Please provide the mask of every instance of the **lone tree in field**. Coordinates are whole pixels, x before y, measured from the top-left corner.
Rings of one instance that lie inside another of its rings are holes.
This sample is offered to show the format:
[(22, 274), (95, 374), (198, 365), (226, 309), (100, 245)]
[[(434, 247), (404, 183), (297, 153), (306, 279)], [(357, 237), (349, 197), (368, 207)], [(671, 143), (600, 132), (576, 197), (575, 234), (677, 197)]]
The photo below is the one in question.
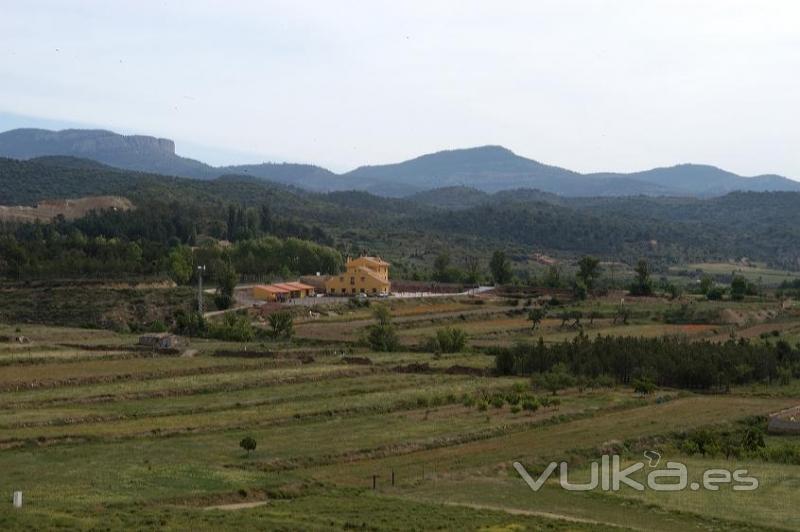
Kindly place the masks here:
[(391, 314), (388, 307), (384, 305), (380, 305), (375, 307), (373, 314), (378, 323), (370, 326), (367, 330), (367, 342), (374, 351), (385, 352), (389, 352), (396, 351), (399, 347), (399, 342), (394, 327), (391, 323)]
[(252, 436), (247, 436), (240, 441), (239, 446), (247, 452), (248, 456), (252, 451), (256, 449), (257, 445), (256, 441)]
[(579, 270), (576, 276), (579, 280), (583, 282), (589, 292), (594, 288), (596, 279), (598, 278), (601, 271), (599, 259), (591, 256), (584, 256), (578, 263)]
[(490, 263), (490, 268), (492, 275), (495, 284), (500, 285), (506, 284), (510, 282), (512, 278), (512, 274), (510, 262), (503, 251), (495, 251), (492, 256)]
[(532, 324), (531, 330), (535, 331), (542, 321), (546, 316), (546, 310), (543, 308), (533, 308), (528, 313), (528, 319)]

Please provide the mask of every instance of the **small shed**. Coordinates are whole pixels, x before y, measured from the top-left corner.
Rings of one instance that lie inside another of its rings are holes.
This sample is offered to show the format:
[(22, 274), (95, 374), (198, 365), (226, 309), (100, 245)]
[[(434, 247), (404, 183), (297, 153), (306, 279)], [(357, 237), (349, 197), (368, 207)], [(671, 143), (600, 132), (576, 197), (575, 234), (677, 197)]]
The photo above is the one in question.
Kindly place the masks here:
[(146, 334), (139, 337), (139, 345), (144, 346), (151, 347), (155, 349), (173, 349), (179, 347), (180, 344), (179, 337), (173, 334), (167, 333), (152, 333), (150, 334)]

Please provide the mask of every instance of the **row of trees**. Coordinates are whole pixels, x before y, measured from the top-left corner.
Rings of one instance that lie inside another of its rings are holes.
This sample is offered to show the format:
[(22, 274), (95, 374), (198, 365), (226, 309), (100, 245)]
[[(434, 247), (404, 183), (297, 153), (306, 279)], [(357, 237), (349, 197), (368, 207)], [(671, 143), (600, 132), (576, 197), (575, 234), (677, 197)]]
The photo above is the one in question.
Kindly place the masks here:
[(550, 345), (543, 342), (519, 344), (509, 348), (493, 348), (497, 372), (503, 375), (532, 375), (550, 372), (560, 364), (572, 374), (596, 378), (602, 375), (612, 376), (618, 383), (629, 384), (638, 379), (664, 386), (698, 389), (727, 389), (730, 385), (761, 381), (783, 381), (794, 376), (800, 376), (800, 350), (794, 349), (786, 342), (780, 341), (773, 345), (765, 343), (751, 343), (745, 340), (716, 343), (708, 341), (691, 342), (685, 339), (672, 337), (654, 338), (598, 336), (593, 340), (582, 333), (572, 340)]

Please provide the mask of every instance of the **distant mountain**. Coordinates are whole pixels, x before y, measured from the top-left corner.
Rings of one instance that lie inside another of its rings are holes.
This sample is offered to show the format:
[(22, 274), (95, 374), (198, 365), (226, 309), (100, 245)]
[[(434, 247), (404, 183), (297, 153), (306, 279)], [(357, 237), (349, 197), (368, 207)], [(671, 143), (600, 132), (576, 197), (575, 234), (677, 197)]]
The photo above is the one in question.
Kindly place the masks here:
[(800, 191), (800, 183), (780, 176), (768, 175), (749, 178), (739, 176), (712, 166), (687, 164), (627, 174), (615, 173), (582, 174), (522, 157), (501, 146), (484, 146), (475, 148), (442, 151), (394, 164), (361, 167), (344, 175), (349, 177), (387, 183), (401, 182), (423, 189), (444, 189), (454, 193), (454, 187), (467, 187), (486, 192), (520, 189), (533, 189), (563, 196), (580, 197), (603, 196), (661, 195), (718, 196), (733, 191)]
[(94, 160), (104, 164), (124, 169), (201, 178), (213, 178), (216, 174), (212, 167), (201, 162), (176, 155), (174, 142), (171, 140), (139, 135), (126, 136), (103, 130), (93, 130), (71, 129), (59, 131), (53, 131), (38, 129), (16, 129), (0, 133), (0, 156), (21, 159), (27, 159), (45, 156), (68, 156)]
[(604, 173), (590, 174), (589, 177), (607, 180), (626, 178), (641, 182), (645, 182), (668, 189), (678, 194), (701, 196), (719, 196), (734, 191), (753, 191), (757, 192), (772, 191), (800, 191), (800, 183), (777, 175), (763, 175), (752, 177), (743, 177), (713, 166), (692, 164), (682, 164), (674, 166), (626, 174)]
[[(443, 151), (425, 155), (400, 163), (360, 167), (342, 175), (311, 164), (269, 163), (217, 167), (176, 155), (174, 141), (139, 135), (126, 136), (103, 130), (76, 130), (50, 131), (38, 129), (17, 129), (0, 133), (0, 157), (19, 159), (57, 157), (56, 162), (69, 166), (65, 157), (88, 159), (113, 167), (144, 172), (202, 179), (212, 179), (224, 175), (248, 176), (320, 192), (359, 190), (386, 197), (414, 196), (416, 203), (435, 202), (461, 207), (473, 205), (478, 198), (464, 190), (467, 188), (486, 193), (532, 189), (565, 197), (680, 196), (710, 197), (723, 195), (733, 191), (800, 191), (800, 183), (777, 175), (743, 177), (712, 166), (687, 164), (632, 173), (603, 173), (583, 174), (522, 157), (501, 146), (489, 146)], [(424, 193), (435, 189), (444, 189), (432, 194)]]

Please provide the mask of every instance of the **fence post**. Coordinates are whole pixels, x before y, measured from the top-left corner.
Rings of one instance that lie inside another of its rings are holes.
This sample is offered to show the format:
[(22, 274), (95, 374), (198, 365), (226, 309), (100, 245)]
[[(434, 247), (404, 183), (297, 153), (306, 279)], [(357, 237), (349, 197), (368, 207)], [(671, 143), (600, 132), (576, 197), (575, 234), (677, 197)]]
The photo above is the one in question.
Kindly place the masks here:
[(376, 490), (377, 484), (377, 475), (373, 474), (372, 477), (372, 489), (375, 490)]

